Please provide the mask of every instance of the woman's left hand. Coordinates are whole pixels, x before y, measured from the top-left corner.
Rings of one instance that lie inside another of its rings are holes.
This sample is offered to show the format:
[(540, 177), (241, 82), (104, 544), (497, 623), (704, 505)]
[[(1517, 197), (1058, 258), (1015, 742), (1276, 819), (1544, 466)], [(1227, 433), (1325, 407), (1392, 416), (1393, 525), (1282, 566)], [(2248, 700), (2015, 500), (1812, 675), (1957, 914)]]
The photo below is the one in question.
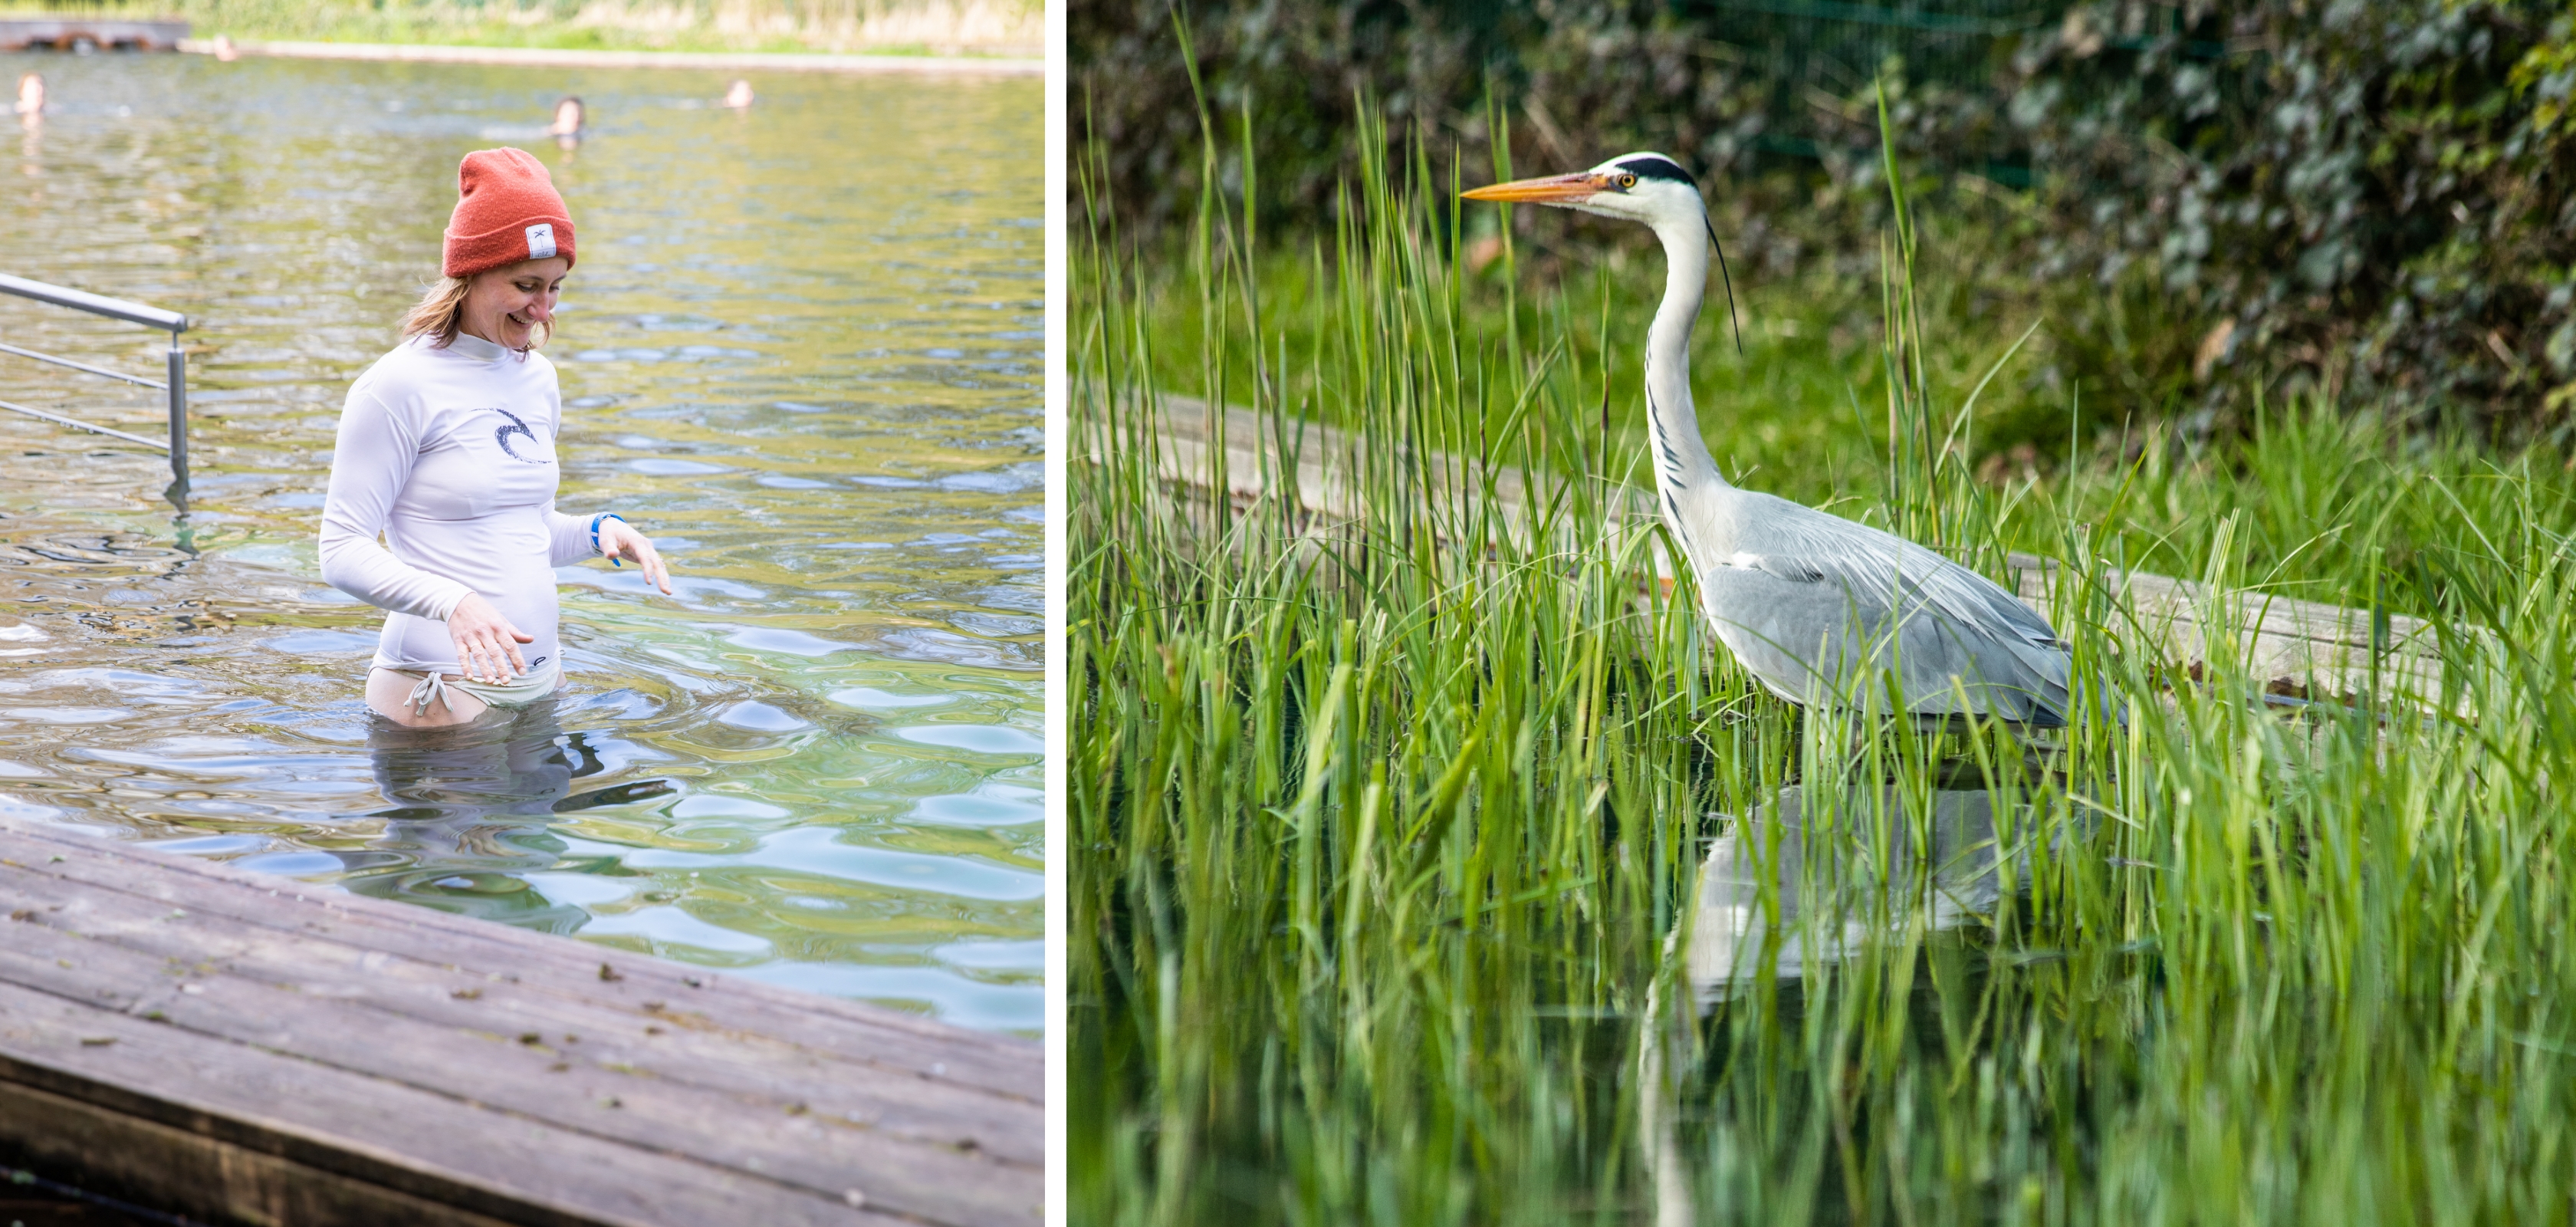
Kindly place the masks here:
[(599, 524), (599, 541), (603, 558), (631, 560), (641, 566), (645, 579), (664, 595), (671, 595), (668, 570), (649, 538), (620, 519), (606, 519)]

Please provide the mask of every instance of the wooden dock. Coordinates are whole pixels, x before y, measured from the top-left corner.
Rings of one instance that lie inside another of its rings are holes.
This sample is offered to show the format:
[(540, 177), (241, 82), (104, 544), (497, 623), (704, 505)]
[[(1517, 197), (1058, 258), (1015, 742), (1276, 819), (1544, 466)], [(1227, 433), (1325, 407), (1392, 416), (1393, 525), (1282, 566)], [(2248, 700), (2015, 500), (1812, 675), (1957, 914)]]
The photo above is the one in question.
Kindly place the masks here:
[[(2197, 583), (2144, 573), (2112, 571), (2103, 576), (2123, 630), (2156, 645), (2179, 666), (2196, 667), (2219, 641), (2275, 694), (2323, 698), (2359, 694), (2376, 668), (2383, 680), (2426, 699), (2440, 694), (2441, 666), (2433, 629), (2421, 620), (2254, 592), (2210, 592)], [(1224, 414), (1223, 465), (1214, 459), (1216, 420), (1203, 400), (1163, 397), (1167, 419), (1157, 440), (1164, 480), (1208, 491), (1221, 475), (1227, 497), (1240, 507), (1264, 495), (1274, 479), (1291, 477), (1302, 507), (1321, 520), (1360, 518), (1360, 497), (1341, 476), (1365, 462), (1369, 441), (1308, 422), (1284, 461), (1270, 432), (1250, 411), (1229, 407)], [(1420, 461), (1436, 488), (1474, 490), (1489, 478), (1507, 521), (1521, 524), (1529, 493), (1522, 471), (1506, 467), (1487, 474), (1473, 461), (1433, 454)], [(2022, 601), (2047, 617), (2062, 570), (2055, 561), (2017, 553), (2009, 559)], [(1605, 531), (1612, 537), (1650, 529), (1659, 517), (1646, 491), (1632, 489)], [(1652, 554), (1661, 570), (1669, 557), (1659, 549)]]
[(71, 51), (83, 44), (98, 50), (176, 51), (191, 29), (187, 21), (138, 19), (112, 16), (102, 12), (74, 12), (40, 17), (16, 17), (0, 19), (0, 51), (54, 50)]
[(0, 1163), (204, 1222), (309, 1227), (336, 1225), (803, 1227), (826, 1224), (1034, 1224), (1043, 1218), (1042, 1052), (1037, 1045), (554, 936), (338, 892), (3, 817), (0, 821)]

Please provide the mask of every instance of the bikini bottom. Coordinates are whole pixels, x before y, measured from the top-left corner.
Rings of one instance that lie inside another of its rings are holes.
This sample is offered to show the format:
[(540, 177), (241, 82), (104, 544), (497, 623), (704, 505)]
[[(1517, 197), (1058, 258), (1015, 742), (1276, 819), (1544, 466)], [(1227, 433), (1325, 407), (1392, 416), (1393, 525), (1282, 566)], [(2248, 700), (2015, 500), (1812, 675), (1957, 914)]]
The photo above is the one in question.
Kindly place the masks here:
[(498, 684), (446, 679), (437, 671), (387, 670), (416, 681), (405, 703), (418, 715), (425, 715), (432, 706), (447, 707), (447, 691), (455, 690), (480, 700), (489, 707), (507, 709), (525, 707), (554, 693), (563, 684), (559, 665), (549, 663), (542, 671), (530, 674), (511, 682)]

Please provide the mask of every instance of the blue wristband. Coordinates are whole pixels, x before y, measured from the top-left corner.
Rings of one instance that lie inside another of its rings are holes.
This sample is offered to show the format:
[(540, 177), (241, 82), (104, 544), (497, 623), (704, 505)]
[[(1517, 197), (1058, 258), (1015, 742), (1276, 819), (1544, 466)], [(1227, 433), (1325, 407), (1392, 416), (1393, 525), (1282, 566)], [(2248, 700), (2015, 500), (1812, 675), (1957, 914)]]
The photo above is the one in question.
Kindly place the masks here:
[[(613, 518), (622, 523), (626, 523), (623, 518), (615, 513), (601, 513), (593, 518), (590, 524), (590, 539), (595, 554), (602, 552), (599, 533), (602, 522)], [(611, 557), (612, 567), (622, 567), (622, 561)]]

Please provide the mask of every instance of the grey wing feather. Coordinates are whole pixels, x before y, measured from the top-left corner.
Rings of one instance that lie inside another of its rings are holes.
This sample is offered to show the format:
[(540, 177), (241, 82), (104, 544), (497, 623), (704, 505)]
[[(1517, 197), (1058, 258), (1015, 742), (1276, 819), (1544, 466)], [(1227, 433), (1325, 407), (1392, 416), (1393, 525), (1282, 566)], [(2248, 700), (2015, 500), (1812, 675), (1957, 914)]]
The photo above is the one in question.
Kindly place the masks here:
[(1971, 709), (2031, 723), (2061, 724), (2067, 708), (2068, 652), (2046, 620), (1990, 580), (1908, 540), (1770, 496), (1741, 491), (1733, 520), (1735, 554), (1703, 568), (1703, 588), (1723, 639), (1770, 688), (1787, 695), (1830, 673), (1847, 685), (1860, 656), (1881, 657), (1890, 645), (1899, 653), (1909, 708), (1921, 712), (1949, 712), (1958, 707), (1951, 677), (1967, 685)]
[(1991, 580), (1910, 540), (1768, 495), (1751, 495), (1765, 505), (1743, 518), (1737, 541), (1738, 551), (1782, 557), (1797, 567), (1820, 576), (1891, 591), (1891, 581), (1900, 575), (1921, 599), (1954, 619), (1990, 628), (2037, 647), (2060, 650), (2065, 647), (2046, 620)]

